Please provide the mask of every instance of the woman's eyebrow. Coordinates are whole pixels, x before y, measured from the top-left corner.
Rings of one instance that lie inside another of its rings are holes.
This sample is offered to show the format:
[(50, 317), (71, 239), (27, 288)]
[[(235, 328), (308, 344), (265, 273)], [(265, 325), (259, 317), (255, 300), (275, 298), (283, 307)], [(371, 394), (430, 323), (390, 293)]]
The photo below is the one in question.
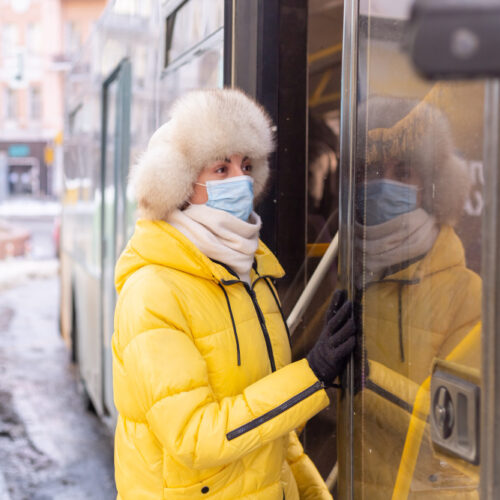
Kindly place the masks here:
[[(248, 160), (250, 159), (248, 158), (250, 157), (246, 156), (242, 159), (242, 163)], [(230, 163), (232, 161), (228, 158), (226, 158), (225, 157), (224, 162)]]

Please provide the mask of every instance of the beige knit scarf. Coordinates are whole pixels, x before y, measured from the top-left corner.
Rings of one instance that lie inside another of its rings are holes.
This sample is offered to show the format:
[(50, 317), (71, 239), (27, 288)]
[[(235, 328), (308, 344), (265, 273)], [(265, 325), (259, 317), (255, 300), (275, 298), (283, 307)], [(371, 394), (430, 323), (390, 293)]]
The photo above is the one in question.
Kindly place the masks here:
[(432, 247), (439, 233), (439, 227), (434, 217), (420, 208), (413, 211), (399, 216), (382, 224), (367, 226), (356, 223), (355, 228), (356, 270), (358, 284), (376, 281), (381, 278), (387, 268), (413, 259), (426, 254)]
[(231, 267), (238, 275), (241, 280), (250, 283), (250, 272), (258, 245), (258, 241), (261, 224), (261, 218), (254, 212), (250, 215), (248, 223), (222, 210), (212, 208), (202, 204), (191, 204), (184, 211), (176, 210), (168, 217), (167, 221), (187, 237), (204, 254), (211, 259), (219, 261)]

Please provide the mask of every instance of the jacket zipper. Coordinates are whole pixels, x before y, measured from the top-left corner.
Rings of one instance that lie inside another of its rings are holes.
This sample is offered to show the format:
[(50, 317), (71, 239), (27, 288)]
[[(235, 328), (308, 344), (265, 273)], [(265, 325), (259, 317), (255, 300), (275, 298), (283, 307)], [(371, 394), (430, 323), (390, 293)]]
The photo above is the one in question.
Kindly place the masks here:
[(288, 400), (257, 418), (233, 430), (226, 434), (226, 439), (231, 440), (257, 427), (274, 418), (290, 408), (296, 405), (311, 395), (325, 387), (321, 381), (317, 381), (311, 386), (302, 391)]
[[(227, 265), (219, 261), (211, 259), (216, 263), (223, 267), (237, 279), (233, 280), (221, 280), (223, 285), (231, 285), (237, 283), (242, 283), (245, 289), (251, 298), (253, 304), (262, 330), (265, 341), (272, 372), (276, 371), (276, 366), (271, 342), (263, 314), (258, 303), (255, 292), (249, 284), (239, 279), (238, 274)], [(254, 268), (256, 271), (256, 266)]]
[(231, 306), (228, 295), (224, 287), (220, 282), (219, 286), (222, 290), (224, 294), (228, 308), (232, 325), (235, 339), (237, 355), (237, 365), (241, 367), (241, 358), (239, 342), (237, 331), (232, 311)]
[(242, 282), (247, 292), (251, 298), (253, 304), (258, 317), (259, 322), (262, 330), (266, 345), (272, 372), (276, 371), (275, 361), (272, 346), (270, 338), (262, 311), (259, 305), (254, 291), (246, 282)]
[(291, 336), (288, 325), (286, 320), (278, 298), (275, 293), (271, 285), (268, 280), (267, 276), (263, 277), (263, 278), (269, 289), (274, 299), (280, 313), (285, 328), (289, 343), (290, 348), (292, 348), (291, 340)]

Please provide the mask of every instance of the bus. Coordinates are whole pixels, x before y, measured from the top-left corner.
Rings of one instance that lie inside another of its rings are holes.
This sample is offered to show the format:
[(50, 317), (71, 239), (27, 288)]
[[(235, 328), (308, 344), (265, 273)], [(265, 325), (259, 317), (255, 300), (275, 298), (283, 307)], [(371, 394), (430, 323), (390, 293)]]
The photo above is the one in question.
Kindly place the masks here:
[[(155, 129), (168, 120), (172, 101), (192, 88), (237, 87), (259, 100), (274, 121), (277, 148), (271, 157), (271, 183), (257, 210), (263, 220), (262, 240), (274, 251), (288, 274), (276, 284), (291, 333), (294, 360), (305, 355), (319, 334), (328, 302), (335, 288), (347, 288), (361, 332), (357, 350), (337, 388), (329, 389), (332, 404), (299, 430), (302, 443), (331, 489), (340, 498), (441, 498), (451, 492), (461, 498), (497, 498), (499, 486), (495, 482), (499, 396), (495, 393), (497, 348), (497, 255), (500, 244), (497, 228), (498, 82), (491, 79), (426, 79), (410, 60), (412, 0), (120, 0), (111, 0), (66, 79), (63, 206), (61, 224), (61, 330), (79, 370), (84, 390), (97, 414), (112, 426), (116, 417), (112, 386), (111, 340), (116, 296), (113, 278), (114, 265), (134, 229), (136, 209), (128, 182), (129, 172)], [(407, 211), (388, 220), (373, 201), (385, 191), (399, 190)]]

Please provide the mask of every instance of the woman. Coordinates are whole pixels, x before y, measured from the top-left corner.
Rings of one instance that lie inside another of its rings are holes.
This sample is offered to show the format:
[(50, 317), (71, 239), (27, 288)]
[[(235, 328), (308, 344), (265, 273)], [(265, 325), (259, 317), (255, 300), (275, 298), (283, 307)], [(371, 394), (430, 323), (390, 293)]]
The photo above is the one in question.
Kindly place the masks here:
[(118, 294), (113, 341), (115, 402), (119, 413), (115, 443), (115, 462), (118, 497), (124, 500), (205, 498), (230, 499), (326, 499), (331, 497), (315, 467), (303, 451), (294, 429), (329, 404), (325, 389), (342, 370), (355, 344), (351, 305), (340, 292), (335, 295), (321, 336), (306, 358), (292, 363), (285, 321), (271, 280), (285, 274), (274, 256), (258, 238), (261, 220), (253, 210), (253, 192), (258, 199), (270, 175), (267, 158), (273, 148), (271, 121), (263, 109), (239, 90), (224, 89), (191, 92), (175, 102), (170, 121), (155, 132), (132, 175), (141, 218), (115, 269)]

